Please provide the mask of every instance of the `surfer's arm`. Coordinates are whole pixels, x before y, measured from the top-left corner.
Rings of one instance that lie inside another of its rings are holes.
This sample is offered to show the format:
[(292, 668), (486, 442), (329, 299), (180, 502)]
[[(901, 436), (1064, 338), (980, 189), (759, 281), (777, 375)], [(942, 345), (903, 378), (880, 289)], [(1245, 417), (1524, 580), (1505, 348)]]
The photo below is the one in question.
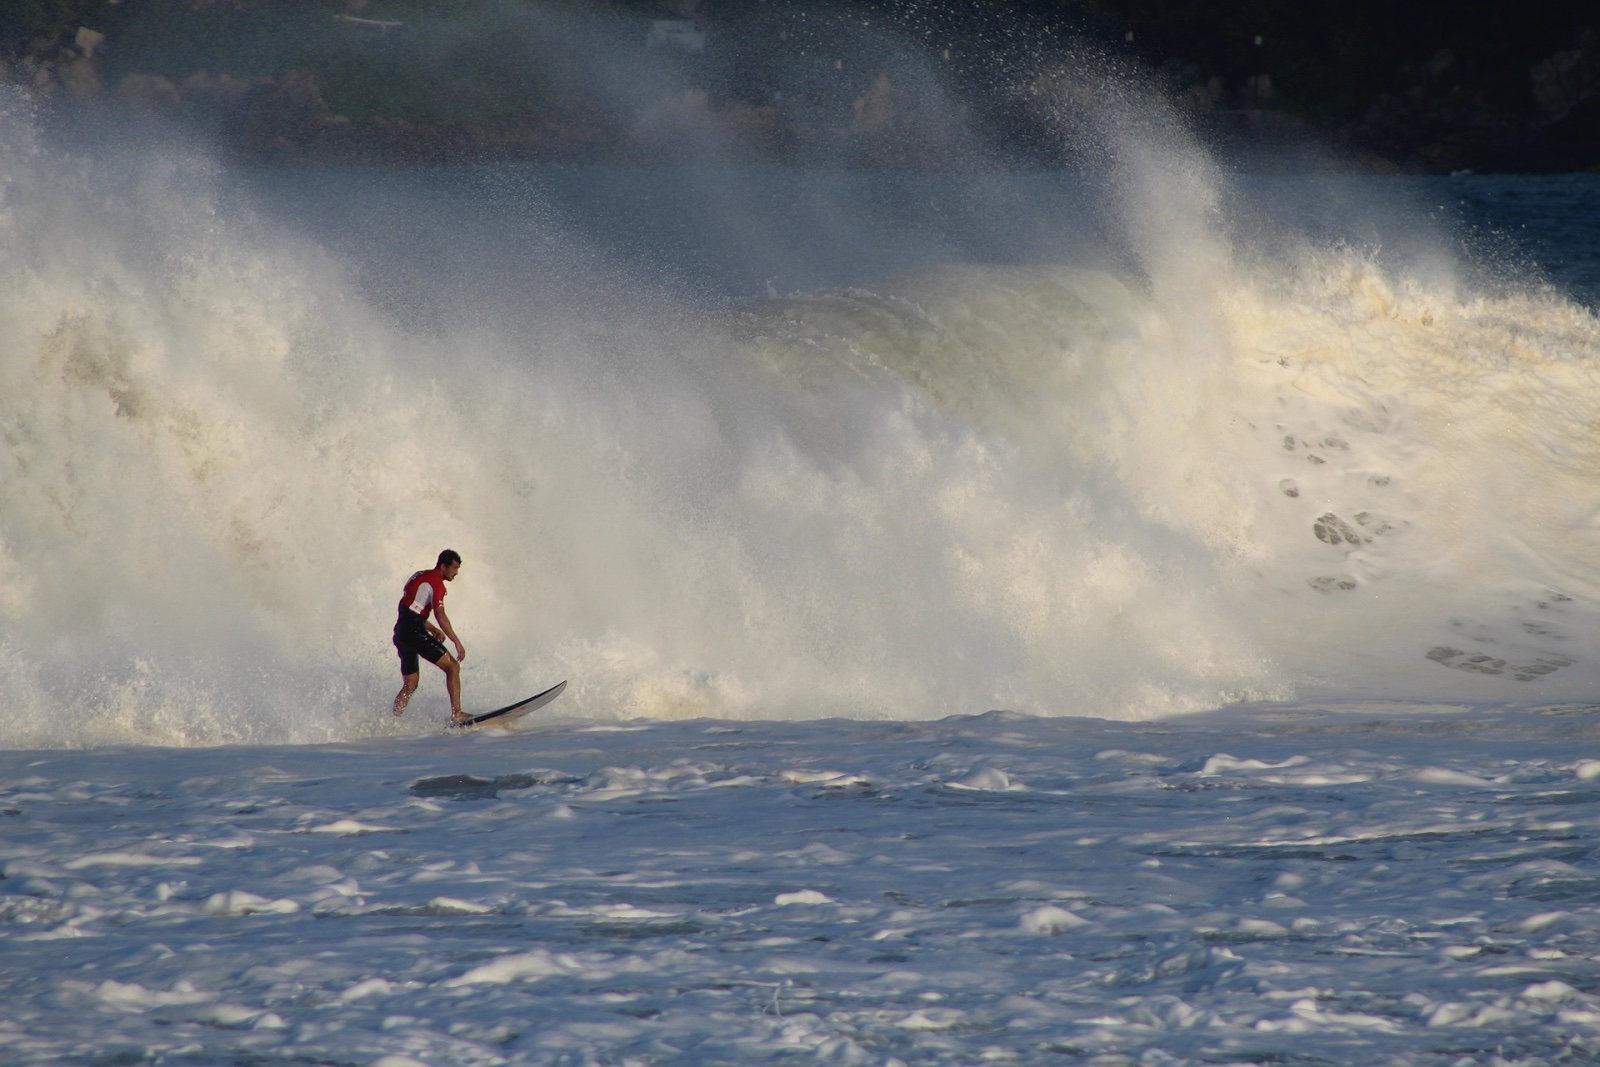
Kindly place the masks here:
[(464, 661), (466, 655), (464, 646), (455, 633), (452, 625), (441, 603), (435, 608), (434, 612), (443, 636), (447, 636), (455, 646), (457, 662)]

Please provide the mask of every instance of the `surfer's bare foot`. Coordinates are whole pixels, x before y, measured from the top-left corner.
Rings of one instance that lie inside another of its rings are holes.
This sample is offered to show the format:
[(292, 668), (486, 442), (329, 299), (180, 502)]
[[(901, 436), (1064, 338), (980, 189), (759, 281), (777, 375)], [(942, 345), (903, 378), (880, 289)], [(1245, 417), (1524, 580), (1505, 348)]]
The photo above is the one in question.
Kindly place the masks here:
[(462, 712), (454, 712), (452, 715), (452, 721), (459, 723), (461, 723), (469, 721), (469, 716)]

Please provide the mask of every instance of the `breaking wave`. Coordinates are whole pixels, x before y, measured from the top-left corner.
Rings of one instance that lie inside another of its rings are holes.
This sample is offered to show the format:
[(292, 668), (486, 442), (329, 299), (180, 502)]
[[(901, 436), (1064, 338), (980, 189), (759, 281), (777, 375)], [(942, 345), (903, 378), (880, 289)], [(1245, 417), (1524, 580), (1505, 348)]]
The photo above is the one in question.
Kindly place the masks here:
[[(1600, 328), (1589, 311), (1544, 288), (1466, 284), (1449, 258), (1397, 263), (1374, 247), (1285, 235), (1245, 240), (1239, 191), (1172, 129), (1127, 140), (1102, 188), (1118, 251), (1004, 262), (943, 257), (891, 278), (741, 302), (676, 301), (626, 264), (610, 264), (551, 213), (529, 208), (553, 273), (597, 279), (583, 302), (526, 304), (467, 238), (407, 261), (405, 283), (240, 201), (216, 167), (180, 154), (71, 153), (41, 145), (31, 122), (9, 120), (0, 131), (0, 723), (7, 746), (321, 742), (434, 727), (443, 698), (432, 676), (403, 724), (385, 710), (398, 681), (387, 634), (400, 582), (447, 544), (467, 559), (450, 601), (467, 648), (467, 703), (498, 703), (570, 677), (560, 714), (589, 718), (697, 716), (925, 718), (1006, 707), (1036, 714), (1152, 718), (1254, 699), (1557, 701), (1593, 695), (1600, 509)], [(316, 211), (336, 216), (356, 194), (336, 182), (318, 187)], [(427, 316), (384, 285), (448, 295)]]

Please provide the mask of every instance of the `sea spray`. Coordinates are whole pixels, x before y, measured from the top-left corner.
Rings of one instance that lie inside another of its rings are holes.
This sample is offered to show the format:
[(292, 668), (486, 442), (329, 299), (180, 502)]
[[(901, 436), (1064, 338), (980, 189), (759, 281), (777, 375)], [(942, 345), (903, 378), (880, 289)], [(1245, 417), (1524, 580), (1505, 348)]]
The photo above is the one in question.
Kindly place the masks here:
[[(924, 718), (1003, 706), (1033, 713), (1141, 718), (1298, 694), (1535, 701), (1579, 698), (1592, 688), (1594, 457), (1596, 322), (1576, 304), (1513, 286), (1486, 295), (1327, 241), (1249, 245), (1227, 221), (1236, 198), (1189, 142), (1142, 141), (1121, 155), (1123, 253), (1089, 264), (1082, 249), (1063, 246), (1058, 262), (941, 261), (891, 279), (716, 307), (670, 300), (585, 245), (582, 228), (535, 204), (516, 233), (533, 255), (582, 257), (584, 300), (525, 303), (497, 268), (512, 258), (483, 225), (457, 228), (457, 243), (403, 264), (403, 288), (449, 290), (451, 303), (424, 317), (382, 289), (392, 262), (316, 241), (232, 192), (225, 174), (182, 153), (70, 153), (33, 144), (26, 121), (7, 124), (0, 302), (0, 424), (7, 442), (0, 519), (3, 731), (9, 745), (314, 741), (429, 728), (443, 717), (427, 687), (400, 723), (385, 711), (398, 679), (387, 637), (399, 581), (448, 544), (467, 559), (450, 604), (468, 648), (467, 703), (492, 706), (570, 677), (563, 715)], [(335, 216), (352, 193), (333, 182), (295, 210)], [(454, 203), (430, 223), (440, 232), (496, 204)], [(727, 175), (757, 192), (784, 177), (756, 170)], [(407, 177), (421, 205), (450, 175)], [(537, 168), (515, 187), (525, 203), (541, 194)], [(1142, 212), (1156, 200), (1183, 225)]]

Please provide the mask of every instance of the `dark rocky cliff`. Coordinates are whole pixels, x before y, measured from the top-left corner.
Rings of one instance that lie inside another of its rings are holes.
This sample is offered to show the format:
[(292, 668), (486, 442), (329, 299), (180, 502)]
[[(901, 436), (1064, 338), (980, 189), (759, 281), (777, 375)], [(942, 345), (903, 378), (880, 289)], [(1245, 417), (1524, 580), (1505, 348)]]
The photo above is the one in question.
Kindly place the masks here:
[(859, 3), (709, 0), (28, 0), (0, 8), (0, 75), (52, 109), (81, 113), (121, 106), (183, 122), (232, 155), (264, 160), (433, 162), (490, 156), (627, 162), (713, 157), (821, 161), (846, 165), (951, 167), (979, 157), (1046, 166), (1060, 161), (1059, 113), (1082, 104), (1082, 83), (1060, 76), (1085, 43), (1105, 62), (1137, 68), (1223, 150), (1259, 161), (1284, 159), (1283, 147), (1321, 145), (1356, 167), (1424, 172), (1600, 170), (1600, 38), (1583, 3), (1442, 0), (1270, 3), (1265, 0), (1017, 0), (940, 8), (904, 0)]

